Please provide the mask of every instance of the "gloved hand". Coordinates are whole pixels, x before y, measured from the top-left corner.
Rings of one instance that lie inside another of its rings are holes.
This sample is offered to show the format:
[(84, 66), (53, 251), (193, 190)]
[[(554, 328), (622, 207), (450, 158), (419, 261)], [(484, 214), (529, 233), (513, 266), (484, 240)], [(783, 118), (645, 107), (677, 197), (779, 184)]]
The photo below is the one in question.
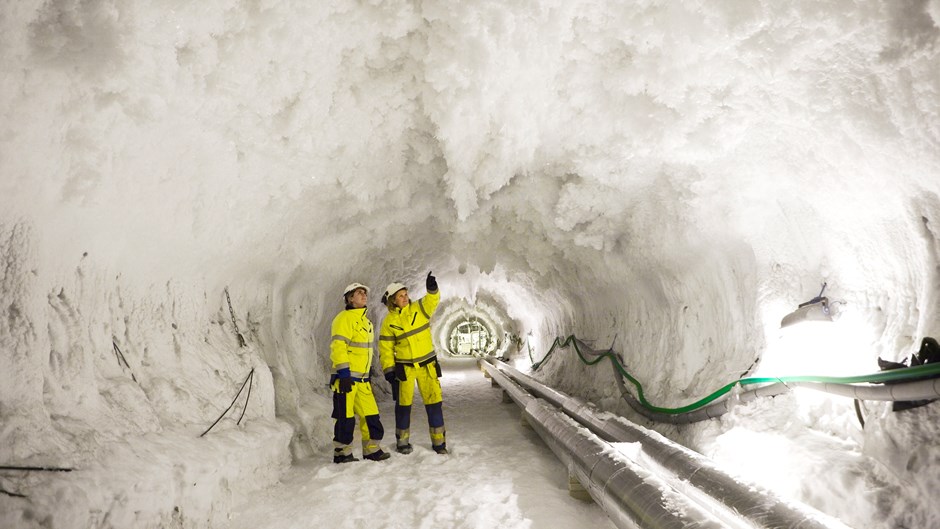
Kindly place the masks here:
[(432, 292), (437, 291), (438, 287), (436, 279), (429, 270), (429, 273), (426, 279), (426, 287), (428, 292)]
[(338, 388), (339, 392), (343, 393), (347, 393), (351, 392), (353, 382), (351, 377), (344, 377), (338, 379)]
[(394, 371), (389, 371), (384, 374), (384, 377), (391, 385), (395, 379), (396, 381), (396, 376)]

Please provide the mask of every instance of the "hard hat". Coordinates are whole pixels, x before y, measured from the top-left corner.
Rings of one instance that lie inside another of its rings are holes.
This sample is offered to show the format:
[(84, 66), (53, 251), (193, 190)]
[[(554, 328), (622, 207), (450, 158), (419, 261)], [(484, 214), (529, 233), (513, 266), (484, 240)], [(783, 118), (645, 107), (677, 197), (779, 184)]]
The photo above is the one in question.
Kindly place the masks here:
[(350, 284), (345, 287), (343, 296), (345, 297), (356, 289), (361, 288), (365, 290), (368, 295), (369, 289), (367, 286), (357, 282), (355, 282)]
[(386, 303), (388, 299), (392, 297), (399, 291), (403, 289), (407, 289), (406, 285), (396, 282), (392, 282), (394, 283), (389, 284), (383, 296), (382, 302)]

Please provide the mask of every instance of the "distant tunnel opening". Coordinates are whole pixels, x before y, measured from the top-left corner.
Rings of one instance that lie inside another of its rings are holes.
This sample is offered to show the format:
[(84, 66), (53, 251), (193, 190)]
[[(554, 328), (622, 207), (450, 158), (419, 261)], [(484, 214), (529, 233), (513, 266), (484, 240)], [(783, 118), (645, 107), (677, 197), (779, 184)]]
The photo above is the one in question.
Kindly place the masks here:
[(486, 356), (494, 352), (497, 345), (497, 340), (492, 335), (491, 331), (480, 321), (469, 319), (465, 321), (457, 324), (450, 333), (450, 338), (448, 346), (450, 354), (456, 356), (475, 356), (479, 357)]
[(449, 356), (460, 357), (475, 357), (479, 358), (510, 355), (518, 351), (521, 338), (523, 325), (508, 315), (502, 305), (491, 298), (471, 300), (464, 298), (456, 298), (444, 303), (440, 311), (440, 321), (434, 331), (438, 347), (443, 348)]

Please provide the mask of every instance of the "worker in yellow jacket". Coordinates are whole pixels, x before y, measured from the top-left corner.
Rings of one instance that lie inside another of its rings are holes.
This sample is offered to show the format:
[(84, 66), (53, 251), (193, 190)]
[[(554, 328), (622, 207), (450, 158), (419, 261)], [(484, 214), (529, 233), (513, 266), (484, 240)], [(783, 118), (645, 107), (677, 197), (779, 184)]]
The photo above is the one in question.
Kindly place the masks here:
[(331, 329), (330, 356), (334, 372), (331, 377), (331, 386), (333, 390), (334, 446), (334, 463), (345, 463), (359, 460), (352, 455), (352, 444), (355, 426), (355, 417), (359, 416), (363, 458), (377, 461), (388, 459), (390, 455), (378, 444), (384, 434), (370, 379), (370, 373), (373, 357), (374, 327), (367, 315), (368, 287), (359, 283), (352, 283), (344, 289), (345, 309), (334, 318)]
[(410, 416), (416, 382), (427, 412), (432, 447), (438, 454), (447, 454), (442, 406), (442, 394), (440, 381), (441, 369), (435, 353), (430, 330), (430, 321), (440, 301), (440, 295), (435, 277), (429, 272), (426, 280), (427, 294), (417, 301), (411, 302), (405, 285), (395, 282), (389, 285), (382, 300), (389, 310), (380, 327), (379, 346), (380, 361), (385, 378), (390, 382), (395, 403), (396, 439), (397, 451), (404, 454), (412, 453), (413, 448), (410, 441)]

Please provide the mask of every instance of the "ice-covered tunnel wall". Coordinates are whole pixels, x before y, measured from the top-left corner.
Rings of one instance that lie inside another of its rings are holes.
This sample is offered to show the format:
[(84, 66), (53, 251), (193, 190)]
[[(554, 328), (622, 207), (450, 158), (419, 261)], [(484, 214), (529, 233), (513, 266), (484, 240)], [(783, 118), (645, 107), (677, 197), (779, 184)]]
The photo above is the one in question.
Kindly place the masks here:
[[(873, 367), (875, 356), (903, 358), (923, 335), (940, 334), (938, 253), (940, 249), (940, 2), (641, 2), (257, 1), (161, 2), (49, 0), (0, 4), (0, 199), (2, 395), (3, 459), (28, 459), (97, 442), (77, 434), (104, 413), (127, 434), (175, 421), (210, 422), (250, 366), (262, 371), (258, 415), (290, 422), (295, 457), (323, 450), (330, 437), (325, 388), (330, 320), (341, 307), (341, 287), (354, 280), (372, 285), (372, 318), (381, 319), (380, 292), (390, 281), (402, 281), (420, 296), (426, 272), (436, 271), (446, 303), (484, 304), (505, 331), (527, 337), (535, 352), (545, 353), (555, 335), (572, 333), (618, 349), (654, 400), (669, 405), (695, 398), (776, 349), (776, 326), (787, 311), (816, 294), (823, 280), (855, 329), (851, 362)], [(41, 431), (67, 439), (36, 447), (28, 434)], [(125, 348), (128, 366), (116, 362), (111, 342)], [(235, 326), (248, 338), (248, 349), (238, 347)]]

